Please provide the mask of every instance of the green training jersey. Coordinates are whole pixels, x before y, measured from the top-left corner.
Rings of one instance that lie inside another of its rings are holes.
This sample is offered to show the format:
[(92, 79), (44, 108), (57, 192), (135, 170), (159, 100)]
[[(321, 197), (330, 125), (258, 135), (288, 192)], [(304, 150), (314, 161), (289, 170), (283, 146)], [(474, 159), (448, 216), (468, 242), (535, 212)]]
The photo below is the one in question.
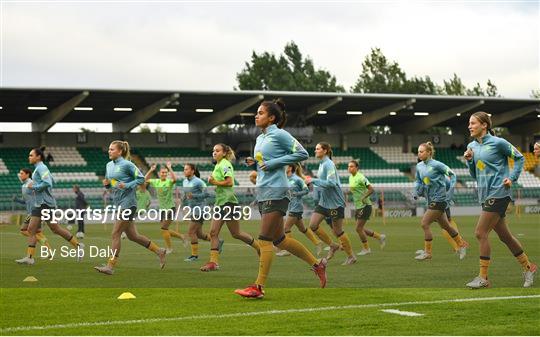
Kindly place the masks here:
[(223, 186), (216, 186), (215, 195), (216, 193), (215, 202), (216, 205), (221, 206), (227, 203), (233, 203), (237, 204), (238, 200), (234, 193), (234, 172), (232, 164), (227, 159), (223, 158), (220, 162), (216, 164), (212, 174), (213, 178), (217, 181), (224, 181), (227, 177), (231, 177), (233, 181), (233, 186), (229, 187)]
[(366, 206), (372, 204), (370, 197), (367, 197), (364, 201), (363, 199), (368, 190), (368, 187), (370, 184), (369, 180), (362, 174), (358, 171), (355, 176), (351, 175), (349, 177), (349, 182), (351, 193), (352, 193), (355, 206), (356, 209), (360, 209)]
[(172, 179), (166, 179), (162, 181), (161, 179), (150, 179), (148, 183), (156, 189), (159, 205), (159, 209), (170, 209), (176, 207), (173, 199), (173, 195), (175, 184)]
[(141, 209), (147, 210), (151, 200), (151, 196), (148, 190), (146, 190), (143, 192), (137, 189), (136, 193), (137, 205), (137, 209), (139, 210), (143, 210)]

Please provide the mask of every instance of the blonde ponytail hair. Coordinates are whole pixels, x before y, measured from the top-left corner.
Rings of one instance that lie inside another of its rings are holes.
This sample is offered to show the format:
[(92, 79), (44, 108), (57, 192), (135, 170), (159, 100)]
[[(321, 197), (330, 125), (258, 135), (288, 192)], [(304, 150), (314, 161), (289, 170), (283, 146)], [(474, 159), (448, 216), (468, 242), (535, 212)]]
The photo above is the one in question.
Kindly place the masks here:
[(224, 158), (231, 162), (235, 160), (236, 159), (234, 150), (228, 145), (223, 143), (220, 143), (216, 145), (218, 145), (221, 147), (222, 147), (224, 154)]
[(435, 149), (433, 144), (430, 141), (426, 142), (419, 145), (425, 147), (427, 151), (431, 153), (430, 157), (433, 158), (435, 155)]
[(130, 146), (128, 142), (126, 141), (116, 140), (112, 142), (111, 143), (111, 144), (116, 146), (117, 148), (121, 150), (121, 155), (124, 159), (129, 160), (131, 159), (130, 148)]
[(300, 163), (296, 163), (292, 164), (289, 164), (289, 165), (291, 168), (293, 173), (300, 177), (301, 179), (305, 181), (306, 178), (303, 173), (303, 169)]

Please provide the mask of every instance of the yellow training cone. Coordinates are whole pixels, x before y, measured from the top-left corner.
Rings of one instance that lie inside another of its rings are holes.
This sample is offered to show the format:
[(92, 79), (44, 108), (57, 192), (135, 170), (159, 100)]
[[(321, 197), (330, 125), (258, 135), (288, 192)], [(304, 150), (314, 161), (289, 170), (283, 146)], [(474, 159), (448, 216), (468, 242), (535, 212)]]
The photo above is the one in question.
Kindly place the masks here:
[(137, 298), (131, 293), (129, 292), (125, 292), (121, 294), (118, 298), (118, 299), (123, 300), (129, 299), (133, 299)]
[(37, 278), (36, 278), (33, 276), (29, 276), (27, 277), (22, 281), (25, 282), (36, 282), (38, 281)]

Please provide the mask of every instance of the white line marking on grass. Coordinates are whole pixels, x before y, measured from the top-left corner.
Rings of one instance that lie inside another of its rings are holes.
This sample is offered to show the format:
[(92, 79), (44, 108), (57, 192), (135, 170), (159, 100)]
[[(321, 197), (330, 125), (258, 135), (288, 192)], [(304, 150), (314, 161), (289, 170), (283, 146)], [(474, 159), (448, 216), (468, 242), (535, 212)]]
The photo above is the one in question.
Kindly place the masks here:
[(425, 314), (422, 314), (414, 312), (406, 311), (402, 311), (395, 309), (384, 309), (380, 311), (384, 312), (404, 316), (414, 317), (418, 316), (422, 316)]
[(4, 334), (10, 332), (40, 330), (74, 328), (101, 326), (139, 324), (180, 321), (189, 320), (208, 320), (215, 319), (234, 318), (250, 316), (259, 316), (283, 314), (341, 310), (359, 309), (385, 307), (390, 307), (412, 305), (419, 305), (472, 302), (487, 301), (526, 299), (540, 298), (540, 295), (525, 295), (523, 296), (510, 296), (454, 299), (423, 301), (402, 302), (390, 303), (382, 303), (351, 305), (291, 309), (260, 311), (223, 314), (205, 314), (194, 316), (190, 316), (163, 318), (155, 318), (128, 320), (88, 322), (69, 323), (40, 326), (21, 326), (4, 328), (0, 329), (0, 333)]

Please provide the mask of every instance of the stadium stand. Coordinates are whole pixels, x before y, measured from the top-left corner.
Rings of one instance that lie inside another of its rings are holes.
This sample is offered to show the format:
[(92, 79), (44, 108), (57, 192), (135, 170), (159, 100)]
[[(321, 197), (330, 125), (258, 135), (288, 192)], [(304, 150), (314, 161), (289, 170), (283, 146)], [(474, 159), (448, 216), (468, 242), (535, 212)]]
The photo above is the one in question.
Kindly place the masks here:
[[(361, 171), (372, 183), (377, 188), (373, 200), (380, 198), (383, 190), (385, 203), (410, 203), (410, 191), (415, 185), (410, 170), (416, 163), (416, 157), (413, 153), (403, 154), (400, 147), (377, 147), (370, 148), (350, 148), (346, 150), (335, 150), (333, 159), (338, 168), (338, 173), (345, 192), (348, 192), (348, 176), (347, 165), (352, 159), (360, 161)], [(73, 203), (72, 185), (78, 184), (92, 207), (104, 207), (102, 182), (105, 166), (109, 160), (105, 149), (88, 147), (50, 147), (45, 152), (52, 155), (54, 160), (46, 164), (50, 167), (56, 180), (54, 192), (60, 207), (71, 207)], [(131, 151), (141, 158), (146, 165), (161, 164), (171, 161), (178, 178), (178, 187), (183, 179), (183, 163), (191, 162), (199, 166), (202, 180), (207, 180), (213, 169), (210, 152), (192, 148), (181, 148), (175, 147), (167, 148), (137, 147)], [(27, 166), (28, 148), (2, 148), (0, 155), (0, 184), (2, 188), (0, 195), (0, 210), (23, 209), (22, 205), (13, 202), (13, 196), (20, 194), (20, 183), (17, 177), (19, 169)], [(447, 163), (457, 175), (460, 188), (455, 192), (455, 205), (477, 205), (475, 190), (475, 184), (462, 160), (462, 151), (448, 148), (437, 148), (436, 159)], [(235, 185), (239, 187), (239, 198), (249, 204), (253, 199), (253, 186), (249, 179), (249, 169), (239, 159), (235, 166)], [(540, 179), (533, 174), (524, 170), (515, 187), (517, 196), (517, 188), (521, 198), (540, 198)], [(312, 156), (305, 164), (308, 170), (307, 174), (316, 175), (318, 167), (318, 160)], [(537, 162), (530, 153), (525, 153), (529, 166)], [(306, 206), (313, 202), (310, 195), (305, 198)], [(314, 149), (307, 149), (312, 154)]]

